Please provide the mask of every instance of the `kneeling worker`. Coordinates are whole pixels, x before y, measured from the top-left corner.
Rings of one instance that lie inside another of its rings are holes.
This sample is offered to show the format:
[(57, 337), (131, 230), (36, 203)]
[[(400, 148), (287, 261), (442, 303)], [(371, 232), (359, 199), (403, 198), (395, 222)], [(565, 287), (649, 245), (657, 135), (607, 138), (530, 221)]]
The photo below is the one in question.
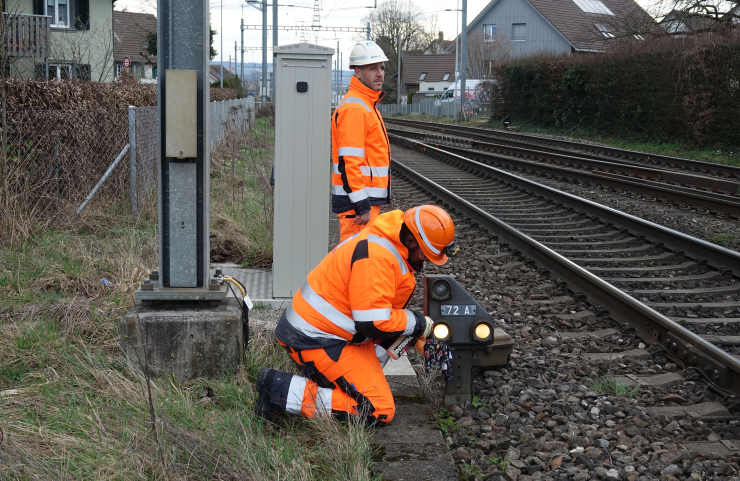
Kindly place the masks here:
[(347, 93), (334, 111), (331, 121), (332, 151), (332, 212), (337, 214), (340, 225), (340, 242), (345, 240), (371, 224), (380, 212), (380, 206), (388, 203), (390, 191), (390, 148), (384, 123), (376, 105), (386, 95), (382, 90), (385, 72), (384, 62), (388, 60), (381, 48), (371, 40), (355, 44), (350, 56), (349, 68), (355, 70)]
[(257, 385), (259, 395), (255, 413), (269, 420), (278, 412), (285, 411), (307, 417), (334, 414), (341, 415), (352, 414), (362, 416), (371, 422), (388, 423), (394, 418), (395, 407), (390, 388), (383, 372), (383, 366), (389, 357), (386, 350), (402, 335), (410, 335), (414, 338), (428, 337), (433, 321), (420, 312), (404, 309), (416, 288), (414, 273), (422, 270), (424, 261), (428, 260), (437, 265), (445, 264), (454, 246), (454, 224), (447, 212), (437, 206), (423, 205), (404, 212), (396, 210), (381, 214), (371, 226), (334, 248), (308, 276), (283, 314), (275, 330), (277, 338), (300, 368), (305, 378), (267, 368), (260, 369)]

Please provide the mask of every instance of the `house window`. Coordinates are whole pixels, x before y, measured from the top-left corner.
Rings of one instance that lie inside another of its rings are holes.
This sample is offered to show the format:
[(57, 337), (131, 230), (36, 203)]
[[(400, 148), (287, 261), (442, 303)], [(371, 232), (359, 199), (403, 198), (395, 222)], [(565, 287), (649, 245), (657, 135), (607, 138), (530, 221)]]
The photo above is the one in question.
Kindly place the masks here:
[(434, 91), (434, 87), (429, 87), (428, 90), (430, 91)]
[(520, 23), (518, 24), (512, 24), (511, 39), (513, 41), (526, 41), (526, 23)]
[(442, 81), (448, 81), (448, 78), (449, 80), (451, 74), (449, 73), (445, 73), (444, 77), (443, 77)]
[(121, 76), (122, 68), (122, 64), (120, 63), (116, 63), (115, 66), (115, 77), (119, 77)]
[(419, 81), (424, 81), (427, 75), (427, 74), (425, 71), (423, 74), (422, 72), (419, 78)]
[(604, 25), (600, 24), (594, 24), (597, 29), (604, 37), (609, 38), (613, 38), (615, 37)]
[(158, 67), (154, 66), (152, 68), (152, 79), (157, 79), (157, 68)]
[(51, 16), (51, 27), (68, 28), (69, 26), (69, 0), (46, 0), (46, 15)]
[(493, 41), (496, 34), (497, 29), (497, 25), (488, 24), (490, 25), (483, 25), (484, 39), (484, 41)]
[(574, 0), (574, 2), (583, 12), (587, 13), (598, 14), (602, 14), (614, 16), (614, 14), (599, 0)]
[(64, 80), (70, 80), (72, 77), (72, 64), (49, 64), (49, 79)]

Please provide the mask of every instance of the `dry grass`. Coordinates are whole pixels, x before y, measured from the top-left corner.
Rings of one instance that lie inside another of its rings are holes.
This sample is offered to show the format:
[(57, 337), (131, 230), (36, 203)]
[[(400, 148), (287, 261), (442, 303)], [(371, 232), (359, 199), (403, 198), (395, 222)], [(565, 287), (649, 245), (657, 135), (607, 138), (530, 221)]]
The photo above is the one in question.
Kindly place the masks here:
[[(179, 384), (168, 378), (152, 379), (152, 398), (155, 414), (156, 440), (150, 423), (146, 385), (141, 366), (131, 364), (120, 355), (118, 323), (131, 304), (128, 286), (134, 288), (146, 272), (156, 266), (157, 237), (153, 212), (131, 218), (118, 203), (97, 203), (79, 217), (47, 229), (36, 228), (26, 241), (0, 245), (0, 480), (107, 479), (371, 480), (370, 433), (358, 422), (341, 423), (328, 419), (305, 420), (294, 416), (281, 416), (278, 426), (270, 425), (252, 415), (255, 394), (254, 380), (262, 365), (296, 373), (294, 364), (269, 331), (252, 331), (245, 359), (237, 373), (217, 379), (197, 379)], [(233, 177), (228, 155), (216, 159), (212, 210), (216, 233), (245, 247), (246, 257), (272, 251), (250, 227), (266, 210), (258, 201), (265, 192), (254, 172), (264, 178), (269, 159), (268, 142), (256, 137), (244, 150), (239, 145), (233, 166), (244, 174)], [(114, 289), (103, 286), (102, 277), (113, 283)], [(246, 208), (261, 209), (249, 216)], [(271, 131), (257, 132), (269, 138)]]

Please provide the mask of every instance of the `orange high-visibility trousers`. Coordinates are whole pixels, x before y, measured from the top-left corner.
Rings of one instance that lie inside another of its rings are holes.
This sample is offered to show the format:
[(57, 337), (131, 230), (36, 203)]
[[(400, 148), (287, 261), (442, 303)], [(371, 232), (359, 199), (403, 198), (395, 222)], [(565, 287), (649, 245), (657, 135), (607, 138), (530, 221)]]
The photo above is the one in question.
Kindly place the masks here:
[(395, 404), (373, 343), (367, 342), (359, 345), (347, 344), (331, 348), (296, 351), (286, 346), (290, 356), (310, 379), (277, 371), (271, 387), (271, 401), (288, 412), (310, 418), (321, 414), (344, 413), (360, 415), (373, 421), (390, 422), (395, 415)]
[(359, 225), (354, 223), (357, 216), (353, 210), (348, 211), (337, 214), (340, 225), (340, 243), (357, 233), (358, 233), (363, 229), (370, 226), (380, 213), (381, 207), (380, 205), (371, 206), (370, 215), (370, 219), (368, 223), (364, 225)]

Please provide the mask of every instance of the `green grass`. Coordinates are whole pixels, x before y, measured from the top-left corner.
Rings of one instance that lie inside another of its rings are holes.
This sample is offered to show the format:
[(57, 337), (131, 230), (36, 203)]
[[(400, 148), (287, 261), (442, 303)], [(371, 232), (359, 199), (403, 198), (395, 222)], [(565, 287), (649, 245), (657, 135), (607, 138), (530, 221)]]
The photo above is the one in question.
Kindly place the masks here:
[(605, 376), (591, 381), (589, 381), (589, 387), (600, 394), (615, 395), (625, 395), (629, 397), (633, 397), (637, 395), (642, 386), (629, 383), (618, 382), (614, 376)]
[(727, 233), (724, 233), (715, 235), (711, 238), (710, 241), (719, 245), (726, 245), (738, 238), (735, 234)]
[(433, 416), (441, 431), (445, 437), (451, 436), (453, 431), (460, 429), (460, 424), (455, 423), (449, 412), (446, 408), (440, 408)]

